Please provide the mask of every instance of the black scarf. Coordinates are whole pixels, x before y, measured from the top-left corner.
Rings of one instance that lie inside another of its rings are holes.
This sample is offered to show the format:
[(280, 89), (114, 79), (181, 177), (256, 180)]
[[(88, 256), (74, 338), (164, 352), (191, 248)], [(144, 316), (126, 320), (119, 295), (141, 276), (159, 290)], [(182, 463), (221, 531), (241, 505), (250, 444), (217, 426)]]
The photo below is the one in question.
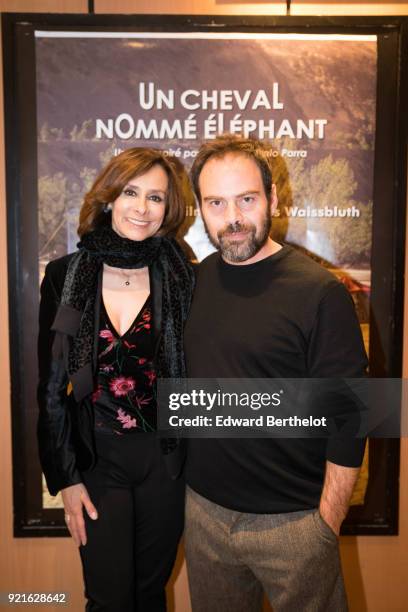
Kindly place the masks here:
[(190, 305), (194, 281), (193, 271), (176, 240), (163, 237), (152, 237), (142, 241), (134, 241), (121, 237), (110, 227), (104, 226), (84, 236), (78, 246), (79, 250), (75, 253), (70, 261), (65, 279), (60, 306), (52, 328), (59, 333), (68, 374), (76, 400), (80, 401), (93, 391), (93, 367), (95, 327), (95, 311), (99, 274), (103, 264), (126, 269), (134, 269), (148, 266), (150, 272), (153, 267), (160, 276), (161, 293), (159, 297), (161, 332), (155, 360), (156, 373), (158, 377), (180, 378), (186, 376), (183, 347), (183, 329)]

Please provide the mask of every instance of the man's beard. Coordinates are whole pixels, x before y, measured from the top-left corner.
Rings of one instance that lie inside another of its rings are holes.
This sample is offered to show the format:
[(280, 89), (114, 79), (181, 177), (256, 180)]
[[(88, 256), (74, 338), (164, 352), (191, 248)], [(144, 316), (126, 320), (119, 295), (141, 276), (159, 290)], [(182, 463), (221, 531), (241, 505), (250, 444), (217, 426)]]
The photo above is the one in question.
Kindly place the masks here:
[[(245, 261), (253, 257), (265, 244), (270, 234), (272, 222), (272, 217), (269, 208), (267, 208), (258, 233), (255, 225), (251, 223), (241, 223), (238, 221), (232, 224), (229, 224), (224, 228), (218, 232), (216, 236), (211, 235), (203, 217), (204, 226), (208, 237), (212, 245), (220, 251), (224, 259), (233, 263), (237, 263)], [(231, 240), (228, 237), (240, 232), (248, 232), (246, 239), (237, 241)]]

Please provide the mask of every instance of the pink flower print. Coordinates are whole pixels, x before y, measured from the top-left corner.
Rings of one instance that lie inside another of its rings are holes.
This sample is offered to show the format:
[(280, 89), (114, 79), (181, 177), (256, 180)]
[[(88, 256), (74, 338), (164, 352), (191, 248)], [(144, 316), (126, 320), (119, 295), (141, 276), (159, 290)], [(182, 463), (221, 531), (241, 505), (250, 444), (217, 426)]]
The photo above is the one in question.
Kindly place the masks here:
[(103, 366), (99, 369), (105, 373), (109, 373), (110, 372), (114, 369), (112, 365), (107, 365)]
[(124, 342), (123, 340), (123, 343), (126, 347), (128, 349), (136, 348), (136, 345), (132, 344), (131, 344), (125, 340)]
[(91, 399), (92, 403), (96, 403), (99, 399), (102, 393), (102, 389), (103, 388), (99, 387), (92, 393), (92, 397)]
[(114, 336), (110, 330), (106, 329), (100, 331), (99, 336), (104, 339), (109, 343), (106, 349), (104, 350), (100, 353), (99, 358), (100, 358), (104, 356), (110, 352), (116, 345), (117, 344), (117, 340)]
[(126, 395), (135, 388), (135, 381), (131, 378), (127, 378), (122, 376), (111, 380), (109, 384), (110, 389), (116, 397), (124, 396)]
[(138, 360), (138, 364), (140, 365), (144, 365), (147, 361), (147, 359), (145, 358), (139, 358)]
[(151, 317), (151, 314), (149, 310), (145, 310), (142, 316), (142, 319), (146, 322), (150, 321)]
[(115, 339), (112, 333), (109, 329), (103, 329), (105, 330), (101, 330), (99, 334), (100, 337), (105, 339), (110, 343), (114, 342)]
[(136, 404), (139, 409), (143, 409), (143, 406), (146, 405), (150, 404), (150, 403), (152, 399), (151, 397), (147, 397), (144, 393), (143, 395), (134, 397), (134, 400)]
[(151, 314), (149, 310), (145, 310), (142, 315), (140, 321), (137, 325), (135, 331), (136, 333), (141, 331), (143, 328), (148, 329), (151, 327), (150, 322), (151, 318)]
[(122, 428), (127, 429), (134, 428), (132, 427), (137, 427), (137, 424), (136, 419), (125, 413), (125, 411), (120, 408), (119, 410), (118, 408), (118, 415), (116, 420), (120, 421), (122, 424)]
[(156, 378), (156, 374), (155, 371), (151, 370), (144, 372), (145, 376), (147, 377), (149, 381), (149, 384), (151, 387)]

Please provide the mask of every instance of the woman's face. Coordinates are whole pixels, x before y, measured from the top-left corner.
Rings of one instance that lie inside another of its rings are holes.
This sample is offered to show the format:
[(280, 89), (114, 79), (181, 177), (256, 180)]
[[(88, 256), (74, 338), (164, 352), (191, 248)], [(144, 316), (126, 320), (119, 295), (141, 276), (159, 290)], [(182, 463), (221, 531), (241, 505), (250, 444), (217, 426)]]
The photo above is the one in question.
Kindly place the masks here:
[(156, 234), (163, 222), (165, 214), (168, 179), (167, 172), (157, 164), (145, 173), (132, 178), (125, 186), (122, 192), (112, 204), (112, 227), (117, 234), (127, 239), (141, 241)]

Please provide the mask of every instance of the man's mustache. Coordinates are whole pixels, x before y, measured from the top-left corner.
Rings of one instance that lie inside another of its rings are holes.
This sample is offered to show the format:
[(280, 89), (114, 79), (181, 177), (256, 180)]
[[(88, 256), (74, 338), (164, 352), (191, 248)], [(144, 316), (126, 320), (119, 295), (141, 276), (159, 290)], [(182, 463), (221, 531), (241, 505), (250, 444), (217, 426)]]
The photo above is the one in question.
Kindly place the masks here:
[(218, 238), (222, 237), (245, 231), (249, 231), (253, 228), (252, 227), (248, 225), (240, 223), (238, 220), (237, 222), (231, 223), (227, 225), (224, 229), (219, 231), (218, 234)]

